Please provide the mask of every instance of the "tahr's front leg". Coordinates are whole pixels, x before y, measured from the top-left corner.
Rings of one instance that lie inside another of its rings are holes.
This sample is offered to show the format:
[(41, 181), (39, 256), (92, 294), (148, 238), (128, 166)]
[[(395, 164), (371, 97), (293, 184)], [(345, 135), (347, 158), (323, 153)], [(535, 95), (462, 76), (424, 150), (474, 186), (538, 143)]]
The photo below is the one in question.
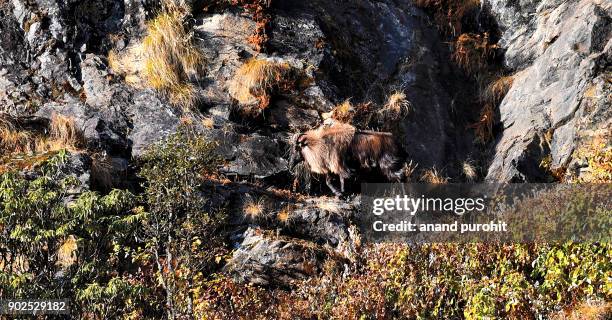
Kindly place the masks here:
[(331, 179), (331, 177), (328, 173), (326, 176), (326, 184), (335, 195), (339, 197), (343, 194), (337, 190), (333, 185)]

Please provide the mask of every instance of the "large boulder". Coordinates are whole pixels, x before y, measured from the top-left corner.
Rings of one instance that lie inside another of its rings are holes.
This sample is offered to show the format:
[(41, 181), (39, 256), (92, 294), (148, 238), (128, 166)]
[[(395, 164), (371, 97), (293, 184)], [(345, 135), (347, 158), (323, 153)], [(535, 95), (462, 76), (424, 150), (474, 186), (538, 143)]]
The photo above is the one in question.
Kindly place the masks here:
[[(548, 172), (566, 168), (572, 161), (572, 156), (583, 140), (583, 135), (588, 131), (604, 130), (609, 127), (612, 116), (610, 109), (610, 98), (609, 66), (612, 59), (612, 6), (609, 2), (588, 0), (576, 1), (549, 0), (545, 1), (523, 1), (517, 2), (491, 1), (491, 10), (498, 20), (503, 33), (500, 43), (506, 51), (505, 64), (516, 71), (513, 84), (500, 106), (500, 116), (504, 131), (496, 145), (493, 158), (486, 179), (493, 181), (547, 181)], [(539, 165), (547, 158), (551, 158), (549, 168)]]
[(234, 13), (224, 13), (222, 14), (214, 14), (203, 17), (200, 23), (194, 27), (197, 37), (201, 39), (199, 47), (205, 56), (206, 64), (205, 76), (202, 80), (202, 94), (204, 103), (210, 105), (224, 105), (228, 107), (232, 104), (232, 100), (227, 90), (229, 82), (238, 68), (242, 65), (241, 61), (256, 55), (249, 44), (248, 39), (255, 27), (255, 23), (252, 20)]
[(329, 255), (327, 251), (308, 242), (274, 235), (269, 232), (258, 229), (250, 228), (244, 234), (244, 238), (240, 245), (239, 249), (235, 251), (232, 258), (227, 266), (227, 270), (234, 275), (237, 280), (263, 286), (276, 286), (289, 287), (294, 281), (317, 275), (321, 271), (322, 264)]
[[(234, 238), (236, 250), (225, 268), (239, 280), (255, 284), (273, 286), (290, 286), (292, 282), (314, 275), (323, 268), (323, 264), (329, 259), (337, 263), (347, 263), (355, 259), (360, 242), (356, 227), (349, 222), (356, 213), (358, 200), (349, 203), (338, 199), (322, 197), (287, 203), (281, 199), (268, 199), (268, 204), (258, 204), (266, 207), (260, 216), (243, 218), (246, 212), (238, 211), (238, 224), (258, 222), (259, 227), (249, 226), (244, 233), (240, 233)], [(241, 199), (246, 199), (242, 194)]]
[(149, 146), (162, 141), (171, 134), (175, 133), (180, 123), (181, 115), (180, 111), (163, 101), (152, 90), (143, 90), (135, 93), (132, 98), (132, 104), (126, 111), (130, 118), (132, 124), (132, 128), (127, 137), (131, 141), (132, 147), (132, 157), (140, 157), (146, 152)]

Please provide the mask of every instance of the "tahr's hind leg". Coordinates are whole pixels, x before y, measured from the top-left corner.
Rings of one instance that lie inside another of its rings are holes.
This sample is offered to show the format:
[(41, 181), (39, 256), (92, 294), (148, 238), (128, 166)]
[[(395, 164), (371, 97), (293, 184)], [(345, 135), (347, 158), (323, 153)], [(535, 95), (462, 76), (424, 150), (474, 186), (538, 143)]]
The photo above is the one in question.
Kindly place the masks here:
[(326, 184), (335, 195), (339, 197), (343, 194), (337, 190), (333, 185), (331, 179), (331, 177), (328, 173), (326, 176)]

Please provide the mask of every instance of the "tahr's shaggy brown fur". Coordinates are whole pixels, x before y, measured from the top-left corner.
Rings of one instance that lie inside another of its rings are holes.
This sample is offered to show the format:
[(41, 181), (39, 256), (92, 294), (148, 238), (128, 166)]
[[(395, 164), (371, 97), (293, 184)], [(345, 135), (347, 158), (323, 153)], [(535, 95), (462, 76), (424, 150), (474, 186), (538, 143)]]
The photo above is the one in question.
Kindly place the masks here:
[[(291, 160), (292, 168), (302, 160), (306, 163), (310, 171), (319, 174), (325, 175), (326, 183), (334, 194), (339, 195), (344, 191), (344, 180), (349, 178), (351, 171), (347, 164), (352, 160), (356, 162), (362, 168), (368, 169), (378, 167), (389, 181), (400, 181), (402, 176), (400, 158), (398, 154), (398, 150), (391, 133), (370, 131), (360, 131), (351, 125), (343, 123), (334, 123), (330, 125), (325, 125), (298, 135), (294, 142), (295, 147)], [(340, 192), (331, 183), (331, 174), (339, 175), (340, 181)]]

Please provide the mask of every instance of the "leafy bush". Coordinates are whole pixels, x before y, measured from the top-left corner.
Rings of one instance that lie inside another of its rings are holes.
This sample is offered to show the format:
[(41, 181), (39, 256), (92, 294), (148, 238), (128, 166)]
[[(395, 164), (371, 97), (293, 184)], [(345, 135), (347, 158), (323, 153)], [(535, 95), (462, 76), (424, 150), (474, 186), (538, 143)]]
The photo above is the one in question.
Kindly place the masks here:
[(227, 255), (222, 231), (223, 213), (209, 214), (205, 209), (207, 202), (200, 189), (205, 175), (215, 168), (217, 161), (212, 152), (213, 146), (185, 127), (145, 155), (141, 175), (144, 180), (144, 192), (139, 197), (127, 191), (114, 190), (104, 196), (91, 191), (76, 195), (71, 193), (81, 184), (74, 176), (66, 177), (61, 173), (66, 153), (62, 151), (37, 170), (39, 177), (29, 180), (15, 173), (8, 173), (0, 176), (0, 298), (67, 298), (71, 300), (73, 316), (77, 318), (104, 319), (123, 317), (130, 319), (159, 318), (166, 312), (168, 319), (193, 314), (192, 298), (195, 294), (193, 282), (205, 279), (218, 267), (218, 258)]
[(612, 146), (609, 135), (603, 135), (601, 136), (597, 136), (590, 142), (586, 143), (575, 152), (574, 157), (583, 160), (586, 164), (586, 168), (583, 169), (577, 180), (578, 182), (601, 183), (606, 183), (612, 181)]
[(182, 126), (177, 134), (172, 135), (163, 143), (151, 149), (145, 156), (140, 176), (145, 179), (143, 196), (149, 215), (144, 227), (146, 245), (155, 263), (157, 275), (165, 292), (167, 317), (171, 319), (186, 314), (193, 314), (194, 280), (206, 277), (214, 270), (218, 258), (226, 254), (223, 243), (224, 239), (221, 230), (224, 218), (223, 212), (210, 213), (206, 210), (207, 198), (200, 189), (205, 175), (211, 173), (219, 162), (213, 152), (214, 145), (206, 141), (191, 130), (189, 126)]
[(529, 244), (496, 245), (492, 244), (430, 244), (413, 246), (392, 244), (369, 245), (361, 254), (362, 263), (349, 273), (336, 267), (330, 267), (319, 277), (301, 282), (294, 291), (270, 290), (239, 284), (224, 278), (204, 283), (201, 289), (205, 298), (198, 307), (204, 318), (221, 319), (232, 317), (243, 319), (259, 318), (300, 319), (479, 319), (487, 318), (516, 319), (547, 317), (586, 299), (593, 301), (609, 300), (612, 295), (610, 290), (612, 246), (608, 244), (568, 243), (559, 245)]
[(146, 214), (140, 211), (131, 209), (136, 197), (130, 192), (115, 190), (104, 197), (92, 192), (87, 192), (70, 201), (72, 197), (69, 191), (79, 185), (78, 180), (71, 176), (58, 180), (58, 172), (63, 160), (62, 152), (41, 168), (42, 175), (34, 180), (28, 180), (14, 173), (3, 174), (0, 178), (0, 290), (0, 298), (71, 298), (73, 315), (89, 315), (94, 318), (110, 318), (129, 313), (152, 312), (154, 302), (145, 300), (146, 285), (142, 273), (127, 273), (133, 266), (133, 259), (141, 251), (133, 237)]

